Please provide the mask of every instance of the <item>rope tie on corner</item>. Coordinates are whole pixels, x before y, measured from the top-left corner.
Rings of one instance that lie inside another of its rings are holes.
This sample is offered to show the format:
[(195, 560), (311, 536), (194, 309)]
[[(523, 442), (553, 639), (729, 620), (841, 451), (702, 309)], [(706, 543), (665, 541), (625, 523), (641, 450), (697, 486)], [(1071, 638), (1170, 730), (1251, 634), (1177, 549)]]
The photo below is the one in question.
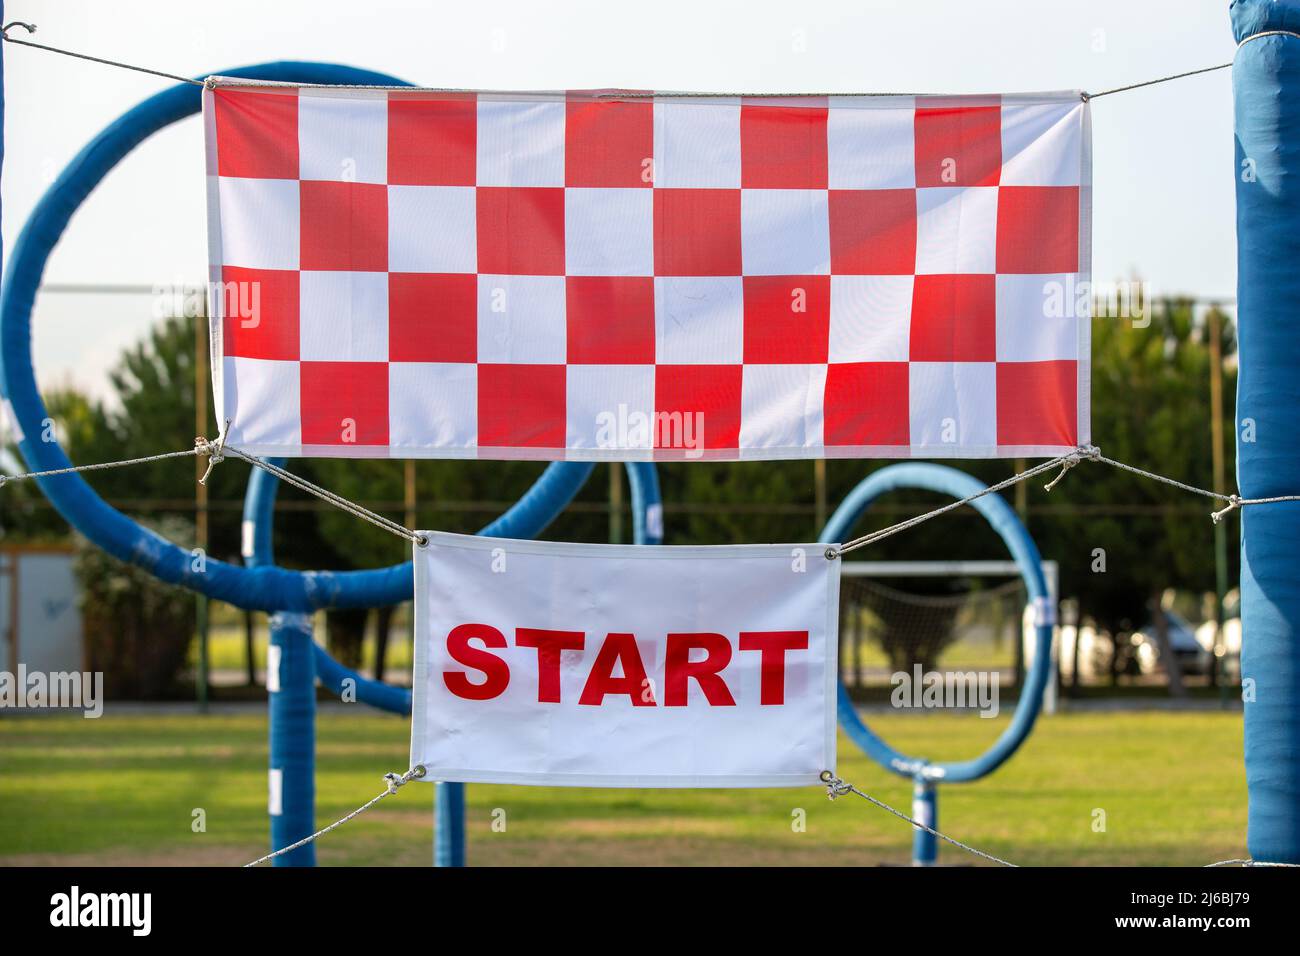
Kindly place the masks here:
[(1211, 512), (1211, 518), (1215, 524), (1220, 523), (1229, 513), (1240, 508), (1243, 502), (1242, 498), (1234, 493), (1228, 496), (1229, 505), (1219, 511)]
[(245, 868), (253, 867), (306, 845), (348, 822), (368, 810), (381, 800), (393, 794), (412, 779), (423, 778), (427, 772), (423, 765), (418, 764), (401, 774), (389, 772), (382, 775), (387, 788), (352, 812), (305, 838), (244, 865)]
[(1062, 469), (1057, 476), (1045, 485), (1044, 489), (1050, 492), (1065, 476), (1069, 470), (1073, 468), (1082, 460), (1099, 461), (1101, 457), (1101, 451), (1096, 445), (1082, 446), (1067, 456), (1062, 462)]
[(199, 484), (206, 485), (216, 465), (225, 460), (225, 442), (231, 421), (227, 419), (216, 441), (212, 442), (202, 436), (195, 437), (196, 454), (208, 456), (208, 463), (204, 474), (199, 480)]
[(1018, 865), (983, 851), (950, 837), (919, 821), (861, 790), (828, 770), (820, 773), (820, 778), (827, 789), (828, 799), (832, 801), (843, 795), (854, 794), (918, 828), (948, 843), (976, 856), (1007, 867), (1018, 868)]

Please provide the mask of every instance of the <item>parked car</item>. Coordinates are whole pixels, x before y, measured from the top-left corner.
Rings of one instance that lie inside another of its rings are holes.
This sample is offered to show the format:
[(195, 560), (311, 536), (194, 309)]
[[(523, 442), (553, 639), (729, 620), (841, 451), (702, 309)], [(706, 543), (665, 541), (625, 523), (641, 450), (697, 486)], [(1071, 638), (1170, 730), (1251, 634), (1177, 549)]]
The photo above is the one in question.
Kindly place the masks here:
[[(1213, 652), (1198, 640), (1197, 631), (1182, 617), (1171, 611), (1165, 611), (1170, 646), (1181, 667), (1182, 673), (1198, 675), (1209, 674)], [(1137, 654), (1142, 673), (1153, 673), (1159, 666), (1160, 649), (1153, 623), (1148, 622), (1142, 629), (1134, 633), (1133, 640), (1137, 647)]]

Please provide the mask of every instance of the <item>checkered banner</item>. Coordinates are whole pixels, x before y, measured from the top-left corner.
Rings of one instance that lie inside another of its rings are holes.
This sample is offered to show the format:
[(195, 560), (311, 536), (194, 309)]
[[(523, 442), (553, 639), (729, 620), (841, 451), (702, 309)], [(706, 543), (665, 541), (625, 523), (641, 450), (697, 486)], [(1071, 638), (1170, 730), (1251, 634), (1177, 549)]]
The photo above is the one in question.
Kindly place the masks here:
[(274, 455), (592, 459), (760, 459), (838, 457), (1013, 457), (1057, 455), (1089, 440), (1090, 108), (1078, 93), (962, 97), (834, 96), (731, 97), (621, 92), (504, 93), (308, 87), (219, 79), (204, 90), (214, 390), (230, 443), (252, 453)]

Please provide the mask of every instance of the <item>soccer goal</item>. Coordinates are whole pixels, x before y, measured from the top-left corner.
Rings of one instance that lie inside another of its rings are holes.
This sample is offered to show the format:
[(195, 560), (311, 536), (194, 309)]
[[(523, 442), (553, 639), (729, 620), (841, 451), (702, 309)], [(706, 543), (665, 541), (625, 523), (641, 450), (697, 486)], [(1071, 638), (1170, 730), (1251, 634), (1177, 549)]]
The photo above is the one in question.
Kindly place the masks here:
[[(1020, 569), (1014, 561), (849, 561), (843, 565), (840, 601), (840, 676), (845, 687), (857, 698), (870, 700), (891, 694), (901, 684), (916, 688), (917, 701), (924, 676), (937, 674), (947, 678), (948, 689), (974, 681), (996, 682), (1001, 692), (1018, 692), (1035, 653), (1034, 626), (1045, 611), (1056, 621), (1058, 569), (1055, 561), (1041, 562), (1049, 590), (1049, 609), (1038, 608), (1030, 601)], [(1057, 657), (1058, 635), (1053, 631), (1051, 677), (1044, 693), (1043, 712), (1054, 713), (1057, 705), (1058, 675)], [(966, 707), (977, 707), (972, 684)]]

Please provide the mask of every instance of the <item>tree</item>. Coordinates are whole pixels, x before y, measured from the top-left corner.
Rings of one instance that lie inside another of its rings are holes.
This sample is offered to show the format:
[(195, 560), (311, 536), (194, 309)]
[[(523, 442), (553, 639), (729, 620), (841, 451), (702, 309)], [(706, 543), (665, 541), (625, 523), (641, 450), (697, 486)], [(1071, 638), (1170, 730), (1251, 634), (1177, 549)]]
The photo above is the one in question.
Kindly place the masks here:
[[(1124, 634), (1146, 621), (1149, 602), (1170, 587), (1207, 591), (1214, 588), (1213, 526), (1208, 513), (1222, 506), (1171, 486), (1114, 468), (1083, 463), (1049, 495), (1036, 488), (1031, 489), (1031, 502), (1062, 506), (1062, 513), (1037, 517), (1031, 527), (1043, 551), (1060, 561), (1064, 593), (1078, 595), (1082, 613), (1113, 634)], [(1152, 310), (1150, 327), (1139, 328), (1124, 320), (1099, 318), (1093, 322), (1093, 435), (1107, 456), (1205, 489), (1212, 486), (1210, 435), (1210, 355), (1207, 325), (1187, 301), (1171, 300)], [(1224, 373), (1225, 419), (1232, 422), (1236, 376), (1234, 363)], [(1222, 354), (1236, 355), (1233, 327), (1224, 323)], [(1225, 452), (1229, 474), (1234, 468), (1235, 450), (1230, 444)]]

